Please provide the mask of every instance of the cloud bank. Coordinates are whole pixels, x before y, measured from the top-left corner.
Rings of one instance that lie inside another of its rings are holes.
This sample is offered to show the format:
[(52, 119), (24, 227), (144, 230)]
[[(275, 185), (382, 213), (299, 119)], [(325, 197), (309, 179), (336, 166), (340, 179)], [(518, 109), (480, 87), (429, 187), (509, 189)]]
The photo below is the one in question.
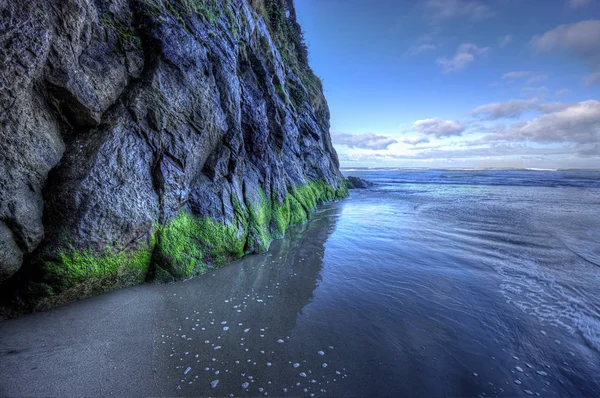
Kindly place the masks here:
[(438, 138), (454, 136), (459, 136), (466, 129), (465, 125), (457, 121), (449, 120), (445, 120), (438, 118), (432, 118), (430, 119), (418, 120), (414, 122), (412, 130), (427, 135), (434, 136)]
[(373, 133), (357, 134), (356, 135), (344, 133), (332, 133), (332, 139), (335, 144), (344, 145), (350, 148), (357, 148), (375, 150), (387, 149), (390, 145), (399, 142), (395, 139), (387, 136), (374, 134)]
[(582, 86), (589, 87), (600, 84), (600, 20), (587, 20), (576, 23), (560, 25), (554, 29), (543, 34), (534, 36), (530, 42), (537, 53), (547, 53), (557, 51), (562, 51), (566, 52), (572, 56), (585, 62), (592, 71), (592, 73), (582, 79)]

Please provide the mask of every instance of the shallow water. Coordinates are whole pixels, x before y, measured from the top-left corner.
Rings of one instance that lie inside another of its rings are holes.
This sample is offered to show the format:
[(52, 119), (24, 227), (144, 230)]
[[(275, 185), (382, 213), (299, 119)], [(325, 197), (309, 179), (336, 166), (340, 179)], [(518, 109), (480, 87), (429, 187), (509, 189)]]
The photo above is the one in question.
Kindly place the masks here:
[(0, 395), (115, 395), (313, 396), (600, 396), (600, 172), (397, 170), (348, 172), (378, 183), (371, 190), (353, 190), (350, 199), (321, 207), (309, 224), (293, 228), (264, 255), (250, 256), (220, 270), (187, 281), (164, 285), (146, 285), (114, 292), (51, 311), (0, 323)]

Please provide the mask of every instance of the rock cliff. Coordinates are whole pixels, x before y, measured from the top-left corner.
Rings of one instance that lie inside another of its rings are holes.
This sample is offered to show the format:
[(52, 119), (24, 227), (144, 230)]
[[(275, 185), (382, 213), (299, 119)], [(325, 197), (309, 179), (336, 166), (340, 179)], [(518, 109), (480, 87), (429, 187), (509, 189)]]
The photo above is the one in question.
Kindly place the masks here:
[(317, 204), (348, 195), (329, 133), (329, 113), (320, 80), (313, 74), (291, 0), (0, 0), (0, 211), (0, 280), (5, 308), (37, 309), (149, 279), (167, 281), (196, 274), (245, 255), (266, 250), (272, 239), (282, 237), (288, 225), (306, 221)]

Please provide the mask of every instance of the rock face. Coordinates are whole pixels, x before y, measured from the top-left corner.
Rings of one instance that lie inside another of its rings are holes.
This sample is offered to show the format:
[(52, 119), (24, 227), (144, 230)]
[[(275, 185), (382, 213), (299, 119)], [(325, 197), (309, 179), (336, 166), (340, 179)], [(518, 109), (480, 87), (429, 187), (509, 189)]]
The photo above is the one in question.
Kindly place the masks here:
[(265, 251), (273, 238), (281, 237), (289, 224), (305, 222), (318, 203), (346, 196), (347, 190), (329, 134), (329, 113), (319, 80), (311, 71), (291, 0), (23, 0), (18, 2), (0, 0), (0, 227), (0, 289), (40, 307), (149, 279), (169, 280), (195, 274), (248, 253)]

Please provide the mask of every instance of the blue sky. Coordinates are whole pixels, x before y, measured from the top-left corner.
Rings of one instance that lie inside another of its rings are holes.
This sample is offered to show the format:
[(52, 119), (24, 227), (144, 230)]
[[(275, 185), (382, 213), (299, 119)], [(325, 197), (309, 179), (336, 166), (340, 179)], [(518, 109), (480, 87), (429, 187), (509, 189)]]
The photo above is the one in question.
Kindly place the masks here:
[(311, 67), (322, 78), (331, 113), (331, 133), (343, 166), (482, 167), (600, 168), (600, 0), (295, 0), (297, 15), (309, 46)]

